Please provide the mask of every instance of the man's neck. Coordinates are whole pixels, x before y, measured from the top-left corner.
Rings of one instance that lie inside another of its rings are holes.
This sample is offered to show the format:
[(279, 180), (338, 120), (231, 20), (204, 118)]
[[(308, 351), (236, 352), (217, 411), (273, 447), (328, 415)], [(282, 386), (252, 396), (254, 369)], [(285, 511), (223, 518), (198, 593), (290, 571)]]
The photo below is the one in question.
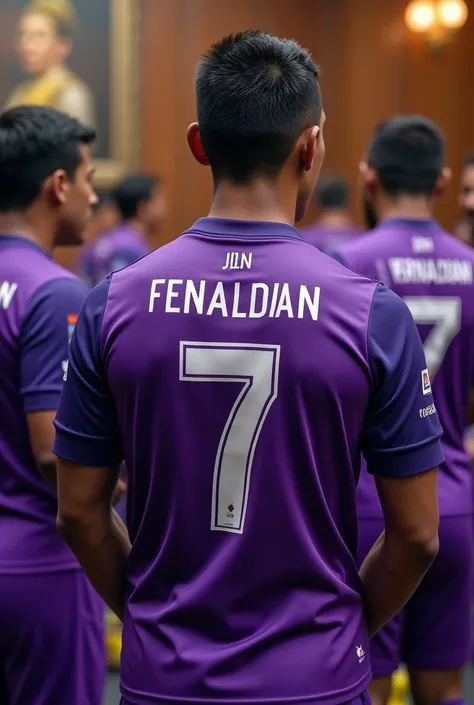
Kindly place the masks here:
[(320, 218), (317, 221), (317, 225), (321, 227), (332, 229), (352, 227), (353, 226), (353, 222), (349, 214), (344, 210), (333, 210), (322, 214)]
[(411, 198), (402, 196), (395, 201), (387, 201), (380, 205), (379, 214), (381, 220), (393, 219), (414, 220), (430, 220), (433, 218), (432, 201), (424, 197)]
[(54, 64), (41, 73), (35, 74), (34, 78), (39, 79), (55, 78), (64, 75), (68, 70), (61, 64)]
[(0, 236), (17, 236), (35, 243), (48, 253), (52, 255), (53, 245), (52, 238), (47, 237), (41, 228), (36, 229), (31, 224), (25, 215), (16, 213), (4, 213), (0, 215)]
[(217, 186), (209, 215), (210, 217), (284, 223), (294, 225), (296, 195), (292, 195), (289, 188), (286, 192), (279, 186), (261, 181), (255, 182), (250, 185), (240, 186), (224, 181)]
[(139, 234), (145, 237), (147, 236), (146, 229), (141, 221), (137, 218), (133, 217), (123, 221), (123, 225), (133, 230)]

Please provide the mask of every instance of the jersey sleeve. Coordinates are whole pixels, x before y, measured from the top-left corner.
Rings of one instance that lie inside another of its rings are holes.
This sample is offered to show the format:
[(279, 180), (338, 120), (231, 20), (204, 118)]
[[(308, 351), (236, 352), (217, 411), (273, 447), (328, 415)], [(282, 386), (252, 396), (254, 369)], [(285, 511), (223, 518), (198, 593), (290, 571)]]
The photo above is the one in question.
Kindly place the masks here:
[(29, 302), (20, 332), (20, 392), (22, 396), (25, 413), (41, 411), (55, 411), (58, 407), (64, 376), (67, 370), (69, 341), (80, 310), (86, 296), (86, 289), (82, 283), (72, 278), (59, 278), (50, 280), (38, 289)]
[(367, 463), (367, 470), (374, 475), (392, 477), (415, 475), (436, 467), (444, 460), (440, 442), (442, 431), (434, 403), (423, 347), (414, 321), (406, 305), (393, 291), (379, 284), (375, 292), (368, 327), (368, 356), (372, 380), (371, 396), (362, 437), (362, 451)]
[(106, 307), (110, 280), (110, 275), (89, 293), (77, 322), (70, 346), (68, 371), (57, 415), (55, 420), (56, 436), (53, 449), (56, 455), (64, 459), (81, 465), (94, 466), (114, 465), (124, 460), (120, 433), (114, 400), (106, 378), (105, 368), (102, 359), (102, 323)]

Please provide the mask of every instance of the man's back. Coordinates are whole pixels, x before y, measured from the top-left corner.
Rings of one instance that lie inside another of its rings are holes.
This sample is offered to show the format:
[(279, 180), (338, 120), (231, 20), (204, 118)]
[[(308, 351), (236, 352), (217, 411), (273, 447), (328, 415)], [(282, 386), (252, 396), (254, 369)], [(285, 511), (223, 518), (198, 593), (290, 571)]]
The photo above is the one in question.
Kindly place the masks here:
[[(361, 441), (376, 472), (398, 475), (398, 441), (388, 453), (383, 412), (367, 422), (373, 376), (386, 363), (397, 369), (407, 348), (405, 307), (391, 291), (340, 266), (303, 241), (297, 230), (286, 224), (203, 219), (177, 240), (115, 274), (90, 294), (90, 305), (76, 331), (75, 344), (97, 351), (97, 360), (86, 363), (106, 371), (129, 475), (128, 522), (132, 549), (128, 562), (121, 676), (124, 696), (132, 702), (188, 700), (257, 702), (266, 699), (347, 702), (362, 692), (370, 677), (367, 636), (355, 558), (357, 543), (355, 496)], [(57, 420), (56, 453), (70, 458), (78, 435), (67, 430), (79, 423), (90, 451), (82, 461), (93, 465), (123, 454), (108, 430), (96, 443), (85, 431), (84, 416), (101, 416), (83, 397), (96, 377), (75, 360)], [(407, 473), (406, 453), (416, 444), (424, 446), (412, 472), (435, 467), (439, 452), (431, 444), (439, 433), (429, 418), (404, 437), (403, 473)], [(414, 400), (397, 388), (383, 406), (412, 417)], [(389, 313), (400, 333), (400, 344), (392, 347), (382, 318)], [(73, 394), (83, 414), (80, 420), (71, 409), (67, 394)], [(100, 424), (101, 429), (113, 427), (112, 406)], [(390, 347), (387, 363), (372, 351)], [(421, 395), (421, 388), (409, 385), (409, 395)]]
[[(429, 372), (426, 382), (426, 391), (432, 386), (437, 410), (444, 433), (442, 442), (446, 461), (440, 466), (439, 481), (440, 514), (447, 516), (469, 514), (472, 510), (471, 474), (469, 461), (463, 442), (470, 390), (474, 382), (474, 252), (441, 229), (434, 221), (393, 219), (384, 221), (373, 231), (356, 242), (342, 246), (338, 252), (345, 264), (352, 269), (382, 281), (405, 300), (414, 318), (424, 345)], [(359, 512), (362, 516), (381, 514), (381, 510), (372, 478), (363, 472), (358, 490)], [(434, 411), (428, 405), (420, 410), (420, 414), (430, 414)]]
[(116, 228), (106, 232), (93, 241), (86, 244), (80, 255), (77, 266), (77, 273), (86, 284), (91, 287), (96, 285), (110, 273), (127, 265), (146, 254), (150, 249), (144, 236), (139, 233), (132, 227), (124, 223)]
[[(72, 329), (77, 317), (78, 307), (63, 315), (63, 327), (52, 328), (53, 309), (58, 309), (57, 300), (71, 301), (71, 296), (81, 302), (84, 297), (84, 287), (68, 272), (53, 262), (39, 246), (21, 237), (0, 236), (0, 243), (0, 398), (1, 417), (0, 430), (0, 573), (42, 572), (46, 570), (67, 570), (78, 567), (77, 562), (56, 530), (56, 518), (57, 506), (55, 494), (43, 479), (33, 456), (25, 414), (55, 407), (59, 401), (63, 374), (66, 370), (67, 360), (58, 361), (59, 369), (51, 369), (57, 362), (46, 356), (41, 344), (45, 337), (51, 337), (61, 349), (62, 335), (67, 342), (68, 326)], [(47, 303), (55, 297), (56, 305)]]

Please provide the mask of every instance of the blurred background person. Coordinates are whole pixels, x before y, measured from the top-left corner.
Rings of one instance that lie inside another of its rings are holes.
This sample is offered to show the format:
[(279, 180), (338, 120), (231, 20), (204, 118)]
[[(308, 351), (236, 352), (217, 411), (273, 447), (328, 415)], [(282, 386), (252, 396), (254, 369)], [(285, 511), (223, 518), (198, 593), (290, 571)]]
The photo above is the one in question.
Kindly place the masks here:
[(88, 286), (94, 286), (110, 273), (124, 267), (148, 253), (153, 247), (153, 242), (162, 225), (165, 214), (165, 195), (160, 177), (144, 174), (133, 174), (123, 179), (114, 190), (112, 196), (120, 222), (114, 227), (87, 244), (80, 255), (77, 267), (77, 272)]
[(312, 225), (302, 230), (304, 238), (324, 252), (327, 252), (341, 244), (357, 236), (362, 231), (354, 223), (350, 210), (350, 183), (337, 174), (327, 173), (322, 175), (315, 191), (315, 200), (318, 210), (318, 217)]
[(31, 0), (22, 14), (19, 23), (16, 47), (21, 66), (29, 78), (15, 88), (6, 101), (6, 109), (23, 104), (55, 107), (87, 125), (94, 125), (94, 106), (91, 92), (87, 85), (67, 67), (67, 61), (73, 49), (73, 39), (78, 27), (78, 19), (73, 5), (67, 0)]
[(460, 182), (459, 205), (461, 209), (462, 215), (461, 221), (457, 225), (455, 229), (455, 236), (470, 246), (474, 246), (474, 153), (472, 153), (465, 160), (461, 174)]
[(75, 268), (77, 274), (88, 286), (92, 286), (92, 281), (93, 273), (91, 268), (93, 245), (99, 236), (117, 226), (120, 221), (120, 215), (111, 190), (96, 189), (97, 203), (94, 208), (91, 218), (86, 229), (84, 240), (86, 244), (82, 247), (80, 252), (76, 259)]

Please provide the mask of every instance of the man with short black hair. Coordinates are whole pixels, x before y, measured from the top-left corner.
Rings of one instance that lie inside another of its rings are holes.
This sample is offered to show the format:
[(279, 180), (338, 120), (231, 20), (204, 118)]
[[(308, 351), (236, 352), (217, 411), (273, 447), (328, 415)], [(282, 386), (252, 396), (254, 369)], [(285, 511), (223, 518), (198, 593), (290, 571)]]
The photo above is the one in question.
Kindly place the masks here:
[[(418, 422), (418, 409), (425, 399), (419, 383), (426, 359), (408, 308), (388, 289), (341, 266), (304, 241), (293, 223), (303, 217), (316, 183), (324, 155), (324, 116), (316, 64), (298, 43), (251, 30), (224, 38), (209, 50), (199, 64), (196, 83), (198, 121), (188, 128), (188, 143), (197, 162), (212, 167), (214, 198), (209, 217), (201, 218), (180, 237), (106, 279), (89, 294), (71, 343), (71, 366), (56, 420), (55, 451), (59, 458), (59, 527), (100, 594), (124, 621), (121, 680), (124, 702), (145, 705), (160, 702), (237, 703), (367, 703), (369, 633), (377, 631), (409, 599), (437, 552), (436, 466), (442, 459), (436, 413)], [(356, 563), (357, 537), (355, 493), (362, 447), (386, 507), (386, 532), (358, 574)], [(130, 488), (127, 510), (131, 546), (122, 524), (110, 512), (110, 492), (125, 458)]]
[[(474, 252), (445, 232), (433, 218), (434, 201), (449, 185), (451, 174), (444, 166), (444, 138), (438, 127), (423, 116), (395, 116), (381, 123), (376, 129), (368, 151), (367, 162), (360, 166), (366, 195), (380, 223), (371, 233), (340, 247), (337, 258), (355, 271), (381, 280), (403, 298), (411, 311), (424, 344), (427, 366), (417, 383), (424, 389), (418, 417), (411, 423), (422, 425), (425, 417), (435, 413), (431, 389), (444, 432), (442, 443), (445, 459), (439, 469), (440, 552), (429, 572), (405, 608), (371, 642), (371, 653), (374, 679), (370, 689), (373, 705), (382, 705), (389, 697), (391, 675), (402, 661), (407, 664), (414, 701), (423, 705), (459, 705), (463, 702), (462, 669), (470, 657), (470, 612), (473, 589), (472, 482), (469, 458), (462, 442), (469, 407), (469, 396), (474, 384)], [(373, 478), (363, 470), (357, 496), (360, 536), (360, 558), (361, 562), (384, 527), (383, 512)]]
[(124, 178), (113, 191), (112, 197), (118, 210), (121, 221), (118, 226), (104, 233), (98, 238), (85, 246), (80, 258), (79, 269), (84, 275), (84, 279), (91, 287), (96, 285), (110, 273), (130, 264), (150, 251), (150, 244), (161, 226), (165, 215), (165, 197), (163, 185), (159, 177), (143, 174), (134, 174)]
[(323, 174), (319, 180), (315, 192), (315, 200), (318, 210), (318, 218), (312, 225), (302, 230), (303, 237), (324, 252), (332, 250), (341, 244), (356, 237), (360, 233), (360, 229), (354, 224), (349, 207), (350, 186), (348, 182), (337, 174)]
[(87, 290), (77, 278), (54, 262), (51, 256), (54, 245), (78, 245), (96, 198), (91, 183), (93, 169), (90, 152), (95, 132), (52, 108), (18, 107), (0, 115), (0, 538), (0, 702), (10, 705), (101, 705), (105, 671), (103, 607), (66, 543), (57, 533), (56, 464), (52, 449), (54, 428), (53, 423), (64, 379), (67, 375), (69, 341)]

